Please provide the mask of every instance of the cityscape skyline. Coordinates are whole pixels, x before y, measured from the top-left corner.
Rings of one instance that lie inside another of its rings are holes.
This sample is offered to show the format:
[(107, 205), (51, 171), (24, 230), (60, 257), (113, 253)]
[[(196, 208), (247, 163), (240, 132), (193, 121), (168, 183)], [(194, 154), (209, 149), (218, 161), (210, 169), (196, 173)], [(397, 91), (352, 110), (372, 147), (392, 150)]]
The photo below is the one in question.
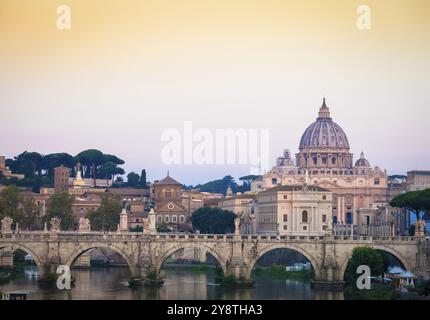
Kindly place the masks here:
[(125, 170), (138, 172), (146, 167), (149, 180), (160, 179), (169, 169), (173, 176), (187, 184), (196, 184), (231, 174), (236, 177), (249, 174), (249, 166), (201, 165), (182, 165), (166, 166), (161, 164), (162, 132), (169, 128), (182, 129), (184, 121), (191, 120), (196, 128), (205, 128), (213, 132), (217, 129), (270, 129), (270, 163), (287, 148), (295, 155), (302, 131), (315, 119), (322, 97), (326, 96), (334, 120), (346, 130), (355, 160), (363, 150), (372, 162), (392, 174), (402, 174), (415, 169), (427, 169), (430, 149), (422, 147), (430, 144), (426, 120), (430, 117), (429, 104), (430, 45), (425, 30), (430, 30), (430, 22), (426, 17), (430, 4), (425, 1), (366, 1), (371, 10), (372, 23), (370, 31), (357, 29), (357, 1), (330, 1), (324, 4), (311, 0), (298, 3), (290, 1), (200, 1), (190, 0), (179, 3), (168, 1), (121, 1), (121, 5), (113, 1), (69, 1), (72, 22), (70, 30), (59, 30), (56, 25), (58, 1), (30, 2), (23, 4), (8, 0), (1, 3), (0, 35), (3, 40), (0, 63), (0, 104), (7, 119), (0, 128), (0, 134), (5, 138), (0, 145), (1, 153), (11, 158), (25, 150), (47, 153), (64, 151), (74, 155), (86, 148), (97, 148), (109, 153), (121, 155), (126, 162)]

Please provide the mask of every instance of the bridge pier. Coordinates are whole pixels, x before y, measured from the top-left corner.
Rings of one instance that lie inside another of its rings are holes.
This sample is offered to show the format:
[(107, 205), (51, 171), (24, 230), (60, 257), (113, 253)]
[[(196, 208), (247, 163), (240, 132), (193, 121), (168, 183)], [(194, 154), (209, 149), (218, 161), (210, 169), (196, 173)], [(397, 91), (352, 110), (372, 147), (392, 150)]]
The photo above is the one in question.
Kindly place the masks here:
[(323, 244), (322, 250), (323, 248), (322, 262), (319, 270), (315, 270), (315, 278), (312, 282), (313, 287), (318, 291), (342, 291), (344, 286), (344, 281), (343, 281), (339, 266), (336, 261), (335, 246), (333, 239), (330, 235)]
[(0, 267), (12, 267), (14, 266), (13, 259), (13, 254), (10, 252), (1, 252), (0, 255)]

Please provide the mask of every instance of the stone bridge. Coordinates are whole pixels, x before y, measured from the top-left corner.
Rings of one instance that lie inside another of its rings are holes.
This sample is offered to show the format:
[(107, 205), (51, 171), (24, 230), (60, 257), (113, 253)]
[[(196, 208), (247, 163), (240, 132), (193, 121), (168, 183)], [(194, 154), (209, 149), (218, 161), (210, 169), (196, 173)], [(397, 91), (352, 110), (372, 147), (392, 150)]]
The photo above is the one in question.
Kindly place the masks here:
[(143, 278), (150, 272), (154, 272), (158, 275), (169, 256), (182, 249), (191, 248), (197, 248), (209, 253), (217, 260), (225, 275), (233, 275), (238, 279), (251, 280), (252, 271), (257, 261), (265, 254), (273, 250), (282, 248), (289, 249), (299, 252), (309, 260), (315, 272), (315, 286), (336, 288), (342, 285), (344, 276), (348, 261), (355, 247), (366, 246), (385, 251), (393, 255), (401, 261), (405, 268), (424, 278), (429, 278), (429, 251), (430, 241), (415, 237), (394, 237), (306, 236), (280, 236), (246, 235), (158, 234), (149, 234), (125, 232), (108, 233), (98, 232), (72, 232), (62, 231), (55, 233), (43, 231), (0, 234), (0, 253), (10, 253), (20, 249), (31, 255), (39, 268), (39, 272), (43, 276), (47, 270), (51, 270), (61, 264), (71, 266), (84, 253), (95, 248), (108, 248), (119, 254), (128, 264), (132, 277)]

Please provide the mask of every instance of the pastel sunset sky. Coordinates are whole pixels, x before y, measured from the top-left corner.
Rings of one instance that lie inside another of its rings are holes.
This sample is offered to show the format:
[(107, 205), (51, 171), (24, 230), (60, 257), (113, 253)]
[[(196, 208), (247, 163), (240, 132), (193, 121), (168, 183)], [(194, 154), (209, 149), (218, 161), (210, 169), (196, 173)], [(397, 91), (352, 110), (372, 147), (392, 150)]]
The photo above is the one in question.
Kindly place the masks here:
[[(249, 165), (166, 165), (161, 162), (162, 132), (169, 128), (183, 129), (183, 121), (192, 121), (195, 128), (220, 129), (270, 129), (270, 158), (272, 163), (285, 147), (296, 153), (302, 132), (315, 120), (324, 95), (333, 118), (345, 131), (356, 160), (362, 150), (372, 165), (378, 165), (390, 174), (403, 174), (412, 169), (430, 169), (430, 0), (326, 0), (140, 0), (0, 0), (0, 154), (11, 158), (25, 150), (43, 153), (67, 152), (73, 155), (85, 149), (96, 148), (124, 159), (126, 172), (146, 169), (150, 180), (163, 178), (168, 170), (175, 179), (187, 184), (197, 184), (231, 174), (236, 177), (249, 174)], [(356, 25), (359, 5), (368, 5), (371, 9), (371, 30), (360, 30)], [(59, 4), (71, 7), (71, 30), (58, 30), (57, 24)]]

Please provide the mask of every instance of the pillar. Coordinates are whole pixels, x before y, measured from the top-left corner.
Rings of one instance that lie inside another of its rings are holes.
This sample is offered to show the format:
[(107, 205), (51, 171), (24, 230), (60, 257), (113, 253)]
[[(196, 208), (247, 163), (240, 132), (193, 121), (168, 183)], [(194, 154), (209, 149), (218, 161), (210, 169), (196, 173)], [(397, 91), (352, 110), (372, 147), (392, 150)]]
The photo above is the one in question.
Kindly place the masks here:
[(0, 267), (13, 267), (13, 254), (10, 252), (4, 252), (0, 253)]

